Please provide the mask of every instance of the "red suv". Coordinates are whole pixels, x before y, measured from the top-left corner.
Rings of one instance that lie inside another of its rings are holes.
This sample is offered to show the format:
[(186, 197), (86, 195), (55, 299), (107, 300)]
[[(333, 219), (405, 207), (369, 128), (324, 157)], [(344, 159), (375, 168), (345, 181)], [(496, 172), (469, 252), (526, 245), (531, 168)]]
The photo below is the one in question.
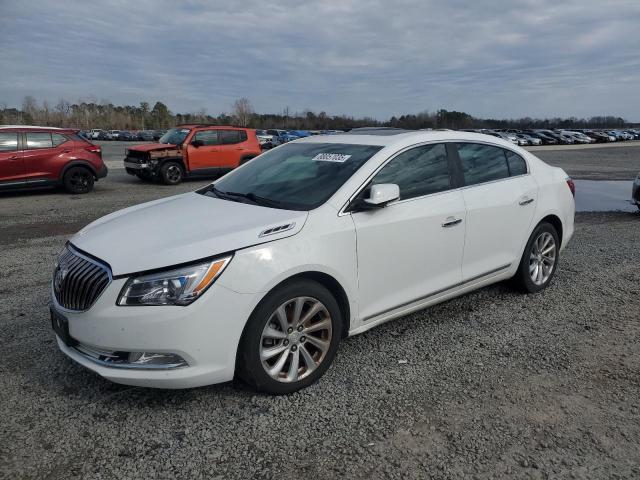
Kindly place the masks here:
[(9, 189), (54, 186), (63, 186), (68, 191), (75, 194), (86, 193), (92, 190), (95, 181), (107, 175), (107, 168), (103, 162), (100, 148), (77, 134), (77, 130), (46, 127), (16, 126), (0, 126), (0, 190)]

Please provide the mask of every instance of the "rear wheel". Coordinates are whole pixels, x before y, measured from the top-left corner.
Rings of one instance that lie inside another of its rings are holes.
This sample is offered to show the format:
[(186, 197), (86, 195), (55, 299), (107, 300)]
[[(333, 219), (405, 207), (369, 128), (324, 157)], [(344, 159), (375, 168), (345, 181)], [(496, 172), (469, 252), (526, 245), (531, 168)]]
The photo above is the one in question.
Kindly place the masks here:
[(181, 165), (175, 162), (167, 162), (162, 165), (160, 172), (160, 176), (163, 182), (167, 185), (175, 185), (180, 183), (184, 177), (184, 173)]
[(93, 188), (94, 184), (94, 176), (92, 172), (86, 168), (82, 167), (72, 167), (64, 174), (63, 181), (64, 188), (70, 193), (75, 194), (82, 194), (90, 192)]
[(560, 243), (557, 231), (550, 223), (540, 223), (533, 232), (526, 246), (517, 272), (514, 278), (516, 285), (523, 291), (527, 293), (534, 293), (542, 290), (547, 287), (554, 275), (558, 264)]
[(256, 309), (249, 320), (239, 347), (238, 360), (238, 371), (241, 378), (258, 390), (274, 394), (284, 394), (293, 392), (311, 385), (328, 369), (336, 354), (342, 328), (342, 315), (337, 302), (330, 292), (323, 286), (311, 280), (299, 280), (279, 288), (267, 296)]

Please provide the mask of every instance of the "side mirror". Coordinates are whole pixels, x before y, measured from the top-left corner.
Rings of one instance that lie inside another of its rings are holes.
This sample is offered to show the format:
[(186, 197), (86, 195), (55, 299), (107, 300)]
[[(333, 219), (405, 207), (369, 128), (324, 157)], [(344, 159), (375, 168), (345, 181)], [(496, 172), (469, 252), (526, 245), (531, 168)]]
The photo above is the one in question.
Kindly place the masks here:
[(364, 199), (364, 203), (371, 206), (380, 208), (386, 206), (387, 204), (400, 198), (400, 190), (398, 184), (379, 184), (375, 185), (372, 185), (370, 189), (370, 194), (369, 198)]
[(191, 143), (192, 146), (196, 148), (198, 148), (204, 145), (204, 142), (201, 140), (193, 140)]

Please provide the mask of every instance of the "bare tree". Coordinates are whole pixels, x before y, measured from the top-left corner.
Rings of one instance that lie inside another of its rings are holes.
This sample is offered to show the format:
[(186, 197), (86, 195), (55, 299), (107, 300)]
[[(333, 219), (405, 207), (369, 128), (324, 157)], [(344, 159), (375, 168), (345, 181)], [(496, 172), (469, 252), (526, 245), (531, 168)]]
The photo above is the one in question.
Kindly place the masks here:
[(246, 97), (242, 97), (234, 102), (232, 110), (234, 119), (240, 126), (244, 127), (248, 126), (254, 113), (253, 107), (250, 102)]

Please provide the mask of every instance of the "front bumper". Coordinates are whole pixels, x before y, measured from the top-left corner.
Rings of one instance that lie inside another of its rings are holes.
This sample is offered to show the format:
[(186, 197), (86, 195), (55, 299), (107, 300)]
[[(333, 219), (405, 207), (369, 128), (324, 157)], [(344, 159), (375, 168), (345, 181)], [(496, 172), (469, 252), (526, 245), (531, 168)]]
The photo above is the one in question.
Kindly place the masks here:
[(174, 368), (141, 367), (125, 368), (121, 365), (109, 365), (82, 351), (77, 347), (70, 347), (57, 338), (60, 350), (73, 360), (105, 378), (118, 383), (138, 386), (170, 389), (195, 387), (228, 381), (234, 377), (236, 352), (245, 323), (256, 303), (255, 295), (240, 294), (215, 283), (200, 299), (187, 307), (167, 306), (122, 307), (116, 305), (117, 296), (127, 279), (114, 279), (90, 310), (83, 312), (67, 311), (60, 307), (52, 296), (53, 307), (68, 319), (70, 337), (92, 350), (127, 352), (152, 352), (177, 354), (186, 361), (187, 365)]

